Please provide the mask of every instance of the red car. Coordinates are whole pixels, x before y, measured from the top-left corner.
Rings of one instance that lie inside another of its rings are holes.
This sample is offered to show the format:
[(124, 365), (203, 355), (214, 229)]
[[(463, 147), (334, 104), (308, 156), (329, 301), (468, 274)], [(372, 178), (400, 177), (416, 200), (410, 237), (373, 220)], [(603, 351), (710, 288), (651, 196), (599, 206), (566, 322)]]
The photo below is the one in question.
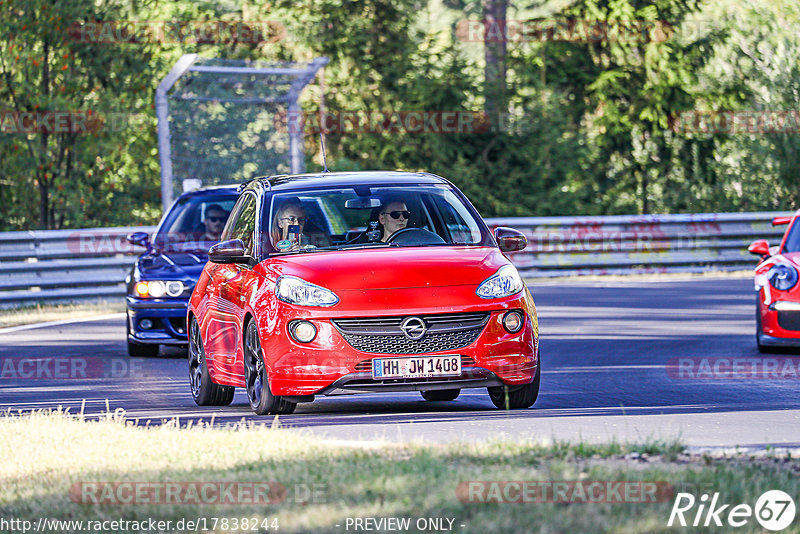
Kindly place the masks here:
[(245, 388), (252, 408), (258, 414), (292, 413), (299, 402), (312, 402), (317, 395), (381, 392), (420, 391), (424, 399), (434, 401), (454, 400), (463, 388), (487, 388), (492, 402), (500, 409), (528, 408), (535, 403), (539, 391), (538, 324), (533, 298), (516, 269), (503, 253), (524, 249), (527, 238), (511, 228), (498, 228), (492, 233), (464, 195), (447, 180), (428, 173), (360, 172), (295, 175), (257, 179), (244, 186), (218, 243), (209, 250), (209, 258), (190, 299), (187, 313), (190, 383), (197, 405), (228, 405), (236, 387)]
[(779, 246), (771, 248), (766, 240), (759, 240), (752, 243), (748, 249), (751, 253), (762, 256), (762, 262), (755, 268), (756, 314), (756, 340), (759, 351), (768, 352), (770, 348), (789, 347), (800, 347), (800, 285), (798, 285), (798, 269), (800, 265), (800, 224), (798, 218), (800, 210), (792, 216), (776, 217), (773, 221), (773, 226), (787, 224), (789, 225)]

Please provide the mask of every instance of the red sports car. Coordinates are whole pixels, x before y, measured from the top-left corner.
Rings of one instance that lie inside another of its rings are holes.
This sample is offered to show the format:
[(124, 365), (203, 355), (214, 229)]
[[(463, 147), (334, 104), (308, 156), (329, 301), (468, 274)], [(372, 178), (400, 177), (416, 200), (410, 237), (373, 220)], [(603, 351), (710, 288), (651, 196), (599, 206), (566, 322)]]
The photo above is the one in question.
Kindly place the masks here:
[(774, 226), (785, 224), (789, 225), (779, 246), (771, 248), (766, 240), (759, 240), (752, 243), (748, 249), (751, 253), (762, 256), (762, 262), (755, 268), (756, 314), (756, 340), (759, 351), (766, 352), (771, 348), (786, 347), (800, 347), (800, 285), (798, 285), (798, 269), (800, 265), (800, 225), (798, 218), (800, 211), (791, 216), (777, 217), (772, 221)]
[(487, 388), (492, 401), (499, 409), (527, 408), (534, 404), (539, 391), (538, 324), (533, 298), (516, 269), (503, 253), (525, 248), (525, 235), (510, 228), (497, 228), (492, 234), (465, 196), (447, 180), (429, 173), (362, 172), (295, 175), (255, 179), (244, 187), (223, 231), (222, 241), (210, 248), (209, 259), (192, 294), (187, 315), (191, 391), (197, 405), (228, 405), (236, 387), (245, 388), (252, 408), (257, 414), (291, 413), (299, 402), (312, 402), (315, 396), (375, 392), (420, 391), (424, 399), (434, 401), (454, 400), (463, 388)]

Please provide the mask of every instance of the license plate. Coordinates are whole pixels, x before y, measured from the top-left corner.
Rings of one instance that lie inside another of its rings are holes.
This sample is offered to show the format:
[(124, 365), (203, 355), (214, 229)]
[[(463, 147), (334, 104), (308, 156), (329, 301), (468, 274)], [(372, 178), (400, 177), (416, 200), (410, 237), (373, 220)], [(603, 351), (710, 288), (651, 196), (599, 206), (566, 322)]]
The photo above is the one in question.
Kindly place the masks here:
[(446, 355), (448, 356), (391, 358), (375, 358), (372, 362), (372, 379), (409, 378), (421, 378), (455, 376), (459, 376), (461, 372), (461, 355)]

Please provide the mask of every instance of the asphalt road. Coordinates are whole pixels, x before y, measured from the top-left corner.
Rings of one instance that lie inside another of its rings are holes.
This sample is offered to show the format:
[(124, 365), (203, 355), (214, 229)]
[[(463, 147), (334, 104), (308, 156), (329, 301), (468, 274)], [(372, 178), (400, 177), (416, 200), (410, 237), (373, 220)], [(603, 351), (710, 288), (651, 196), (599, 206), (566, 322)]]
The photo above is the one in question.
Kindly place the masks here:
[[(539, 309), (543, 370), (540, 397), (532, 409), (509, 412), (495, 410), (485, 390), (466, 390), (453, 402), (424, 402), (417, 393), (379, 394), (319, 398), (312, 404), (300, 404), (295, 414), (279, 418), (283, 426), (300, 428), (326, 438), (346, 440), (428, 441), (481, 440), (503, 436), (529, 440), (640, 441), (677, 438), (690, 446), (800, 446), (800, 376), (800, 360), (798, 354), (759, 355), (754, 342), (754, 300), (751, 279), (703, 279), (685, 280), (551, 283), (530, 286)], [(273, 417), (254, 416), (241, 389), (229, 408), (199, 408), (191, 401), (186, 362), (175, 349), (153, 359), (129, 359), (125, 351), (123, 315), (107, 319), (0, 333), (0, 410), (65, 407), (91, 415), (120, 408), (131, 418), (155, 423), (178, 416), (184, 421), (201, 419), (222, 424), (248, 419), (272, 425)], [(50, 359), (41, 369), (21, 364), (24, 358), (80, 356), (80, 368), (60, 367)], [(752, 371), (772, 364), (766, 377)]]

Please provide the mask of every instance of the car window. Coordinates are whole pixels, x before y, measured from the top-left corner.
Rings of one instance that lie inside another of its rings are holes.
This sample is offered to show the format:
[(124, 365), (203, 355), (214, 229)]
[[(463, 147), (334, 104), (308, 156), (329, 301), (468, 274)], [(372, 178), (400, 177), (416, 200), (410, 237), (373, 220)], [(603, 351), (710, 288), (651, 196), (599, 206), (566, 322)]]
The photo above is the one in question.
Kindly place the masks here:
[(155, 244), (159, 249), (171, 251), (207, 251), (210, 246), (220, 240), (222, 229), (238, 197), (235, 192), (222, 194), (200, 195), (192, 195), (179, 198), (170, 210), (161, 225), (155, 239)]
[(246, 194), (242, 202), (241, 207), (237, 212), (237, 217), (231, 228), (230, 239), (239, 239), (244, 243), (245, 255), (254, 255), (254, 233), (256, 222), (256, 198), (251, 194)]
[(441, 195), (431, 195), (430, 197), (437, 212), (443, 223), (449, 238), (449, 242), (460, 244), (470, 244), (480, 241), (481, 237), (481, 232), (480, 228), (463, 203), (459, 201), (451, 191), (446, 191)]
[(490, 246), (492, 242), (485, 225), (449, 186), (424, 185), (412, 186), (359, 186), (357, 191), (351, 188), (322, 189), (314, 191), (305, 190), (292, 193), (277, 193), (272, 196), (270, 208), (265, 214), (264, 230), (271, 238), (265, 243), (269, 252), (290, 253), (372, 246), (378, 247), (399, 246), (466, 245)]
[(795, 222), (789, 230), (786, 239), (782, 252), (782, 253), (795, 252), (800, 251), (800, 223)]

